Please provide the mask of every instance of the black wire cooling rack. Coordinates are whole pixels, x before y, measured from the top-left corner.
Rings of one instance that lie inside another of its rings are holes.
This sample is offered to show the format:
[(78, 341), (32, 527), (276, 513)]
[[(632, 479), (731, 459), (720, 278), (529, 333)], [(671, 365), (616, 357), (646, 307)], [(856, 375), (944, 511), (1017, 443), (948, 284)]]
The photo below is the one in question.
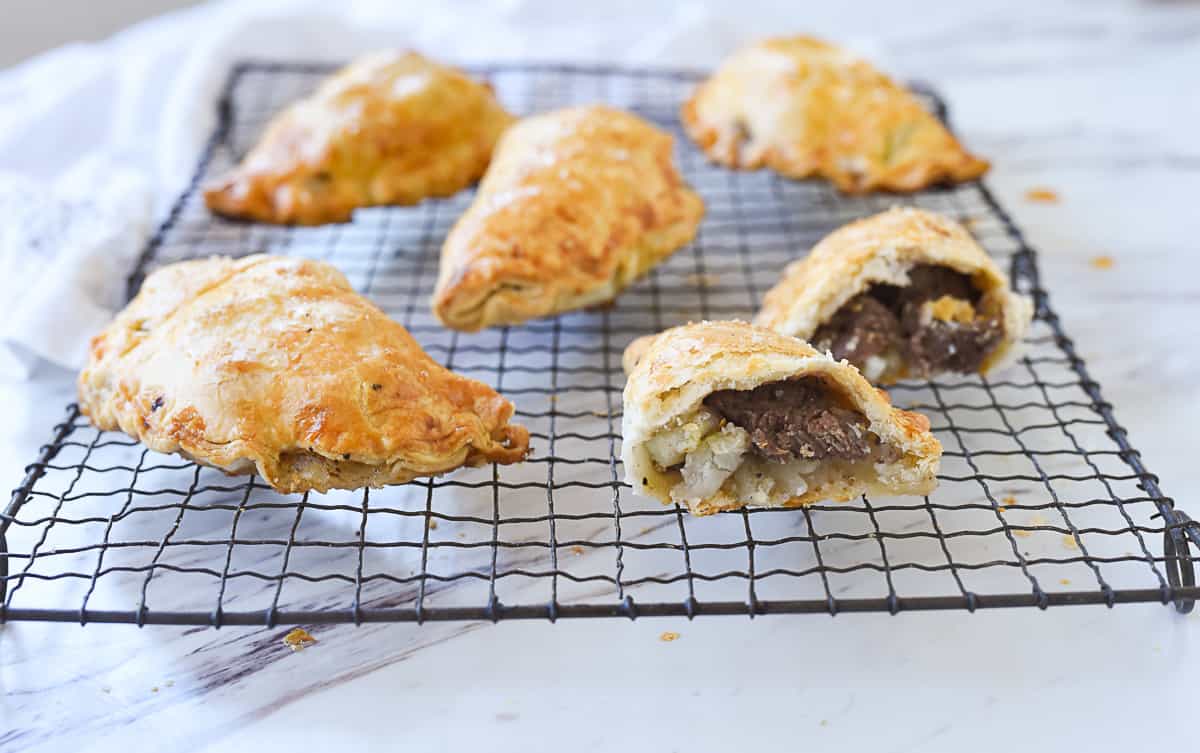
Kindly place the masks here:
[[(1144, 467), (1049, 305), (1031, 248), (983, 184), (972, 184), (908, 196), (844, 197), (820, 181), (785, 181), (768, 172), (735, 173), (708, 164), (678, 129), (677, 109), (697, 78), (693, 73), (542, 65), (477, 67), (513, 111), (523, 113), (600, 100), (633, 110), (676, 134), (679, 165), (708, 206), (699, 237), (608, 307), (468, 336), (441, 328), (427, 308), (442, 238), (472, 198), (471, 192), (414, 207), (361, 210), (349, 224), (307, 228), (229, 222), (209, 216), (196, 187), (246, 153), (271, 115), (316, 85), (329, 66), (248, 62), (235, 68), (220, 103), (219, 121), (192, 182), (146, 250), (130, 285), (161, 264), (210, 254), (286, 253), (332, 261), (448, 367), (490, 383), (512, 399), (534, 439), (535, 453), (521, 465), (472, 469), (384, 490), (281, 496), (253, 477), (234, 477), (147, 450), (123, 435), (96, 431), (71, 406), (0, 517), (3, 619), (208, 625), (575, 617), (876, 611), (1157, 601), (1189, 611), (1198, 595), (1188, 539), (1200, 546), (1197, 531)], [(997, 377), (902, 383), (891, 390), (894, 403), (927, 413), (945, 448), (939, 488), (926, 498), (862, 499), (789, 510), (748, 509), (701, 519), (637, 496), (624, 484), (619, 454), (623, 347), (636, 336), (691, 320), (750, 316), (785, 264), (838, 225), (902, 201), (958, 217), (1011, 270), (1015, 286), (1036, 298), (1038, 314), (1022, 360)], [(923, 93), (932, 108), (946, 115), (936, 96)]]

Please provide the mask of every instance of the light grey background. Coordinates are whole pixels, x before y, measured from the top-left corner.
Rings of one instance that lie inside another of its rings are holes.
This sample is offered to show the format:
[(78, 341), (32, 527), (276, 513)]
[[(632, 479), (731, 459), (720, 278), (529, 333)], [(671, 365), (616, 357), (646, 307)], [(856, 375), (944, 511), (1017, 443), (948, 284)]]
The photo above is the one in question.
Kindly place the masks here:
[(3, 21), (0, 25), (0, 67), (10, 66), (40, 52), (68, 42), (97, 40), (106, 37), (135, 22), (173, 9), (198, 4), (198, 0), (6, 0), (0, 5), (3, 9)]

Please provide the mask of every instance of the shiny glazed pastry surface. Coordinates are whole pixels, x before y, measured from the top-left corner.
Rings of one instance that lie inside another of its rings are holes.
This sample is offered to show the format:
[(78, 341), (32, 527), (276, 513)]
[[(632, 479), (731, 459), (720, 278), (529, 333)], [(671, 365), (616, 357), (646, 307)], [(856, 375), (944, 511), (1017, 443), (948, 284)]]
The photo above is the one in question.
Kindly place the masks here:
[(487, 385), (449, 371), (431, 359), (402, 326), (354, 291), (341, 273), (325, 263), (285, 257), (253, 256), (237, 260), (217, 257), (168, 265), (149, 276), (135, 299), (92, 342), (90, 357), (78, 380), (80, 409), (99, 429), (124, 431), (158, 452), (179, 454), (230, 473), (256, 473), (281, 492), (376, 487), (488, 462), (512, 463), (522, 460), (528, 450), (528, 431), (509, 422), (514, 407)]
[(356, 207), (414, 204), (426, 198), (450, 196), (474, 183), (485, 171), (497, 139), (513, 120), (494, 97), (492, 89), (457, 70), (412, 53), (382, 52), (363, 57), (323, 82), (314, 94), (288, 107), (271, 121), (261, 139), (240, 164), (204, 192), (207, 206), (217, 214), (271, 223), (312, 225), (348, 221)]
[(711, 77), (702, 83), (682, 108), (681, 118), (688, 133), (712, 160), (729, 167), (752, 169), (766, 166), (790, 178), (824, 177), (845, 193), (859, 194), (877, 191), (913, 192), (937, 183), (970, 181), (986, 173), (989, 163), (967, 152), (938, 119), (924, 109), (912, 94), (864, 60), (841, 48), (807, 36), (770, 38), (734, 53)]
[(632, 114), (602, 105), (560, 110), (523, 119), (504, 134), (473, 204), (456, 223), (445, 241), (432, 305), (435, 313), (446, 326), (466, 331), (521, 322), (612, 300), (624, 287), (693, 238), (703, 213), (703, 202), (683, 181), (673, 163), (672, 136)]

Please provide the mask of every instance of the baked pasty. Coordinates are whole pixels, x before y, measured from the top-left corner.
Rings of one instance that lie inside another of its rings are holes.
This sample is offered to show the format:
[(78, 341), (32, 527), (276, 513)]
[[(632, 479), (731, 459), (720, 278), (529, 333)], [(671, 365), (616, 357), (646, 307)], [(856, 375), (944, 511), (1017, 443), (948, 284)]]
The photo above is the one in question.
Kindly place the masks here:
[(496, 100), (489, 86), (414, 53), (383, 52), (364, 57), (327, 79), (313, 95), (288, 107), (272, 120), (261, 140), (237, 168), (204, 192), (208, 208), (219, 214), (273, 223), (312, 225), (348, 221), (355, 208), (377, 205), (414, 204), (425, 198), (450, 196), (473, 183), (484, 173), (496, 141), (513, 119)]
[(878, 191), (912, 192), (939, 182), (960, 182), (976, 179), (988, 171), (989, 163), (966, 152), (953, 135), (906, 90), (865, 61), (840, 48), (809, 37), (771, 38), (737, 52), (700, 86), (682, 108), (681, 118), (688, 133), (713, 161), (735, 168), (768, 167), (790, 178), (821, 176), (831, 181), (843, 192), (857, 194)]
[(566, 109), (523, 119), (504, 135), (473, 204), (450, 231), (442, 250), (439, 277), (433, 298), (433, 311), (446, 326), (465, 331), (519, 322), (612, 300), (625, 286), (693, 238), (703, 213), (703, 201), (684, 184), (672, 162), (673, 137), (632, 114), (600, 105)]
[(871, 386), (855, 368), (820, 353), (802, 341), (741, 322), (706, 322), (678, 327), (634, 342), (626, 353), (625, 364), (632, 367), (624, 393), (622, 456), (628, 483), (641, 494), (686, 506), (693, 514), (702, 515), (749, 505), (789, 508), (825, 499), (846, 500), (864, 493), (891, 495), (928, 493), (935, 487), (941, 449), (924, 416), (891, 407), (886, 393)]
[(781, 281), (767, 293), (754, 324), (807, 340), (818, 349), (851, 361), (870, 381), (884, 385), (909, 376), (927, 378), (942, 372), (987, 373), (1011, 355), (1030, 324), (1033, 308), (1031, 300), (1012, 291), (1007, 278), (963, 226), (942, 216), (913, 208), (898, 208), (845, 225), (820, 241), (808, 256), (787, 266)]
[(162, 268), (148, 277), (136, 298), (92, 341), (90, 359), (78, 380), (80, 408), (100, 430), (122, 430), (156, 451), (177, 454), (232, 474), (255, 472), (279, 492), (377, 487), (486, 462), (514, 463), (527, 453), (528, 431), (509, 422), (514, 407), (488, 386), (450, 372), (432, 360), (403, 327), (355, 292), (340, 271), (324, 263), (285, 257), (253, 256), (186, 261)]

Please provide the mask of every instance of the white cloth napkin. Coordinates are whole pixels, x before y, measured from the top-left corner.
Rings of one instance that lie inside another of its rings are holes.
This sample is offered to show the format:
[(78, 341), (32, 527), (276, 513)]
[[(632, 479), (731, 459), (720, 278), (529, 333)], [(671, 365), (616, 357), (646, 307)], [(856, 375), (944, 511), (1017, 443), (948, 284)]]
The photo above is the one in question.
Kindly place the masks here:
[(145, 242), (151, 215), (150, 188), (145, 175), (100, 155), (92, 155), (52, 183), (12, 173), (0, 173), (0, 298), (7, 311), (0, 323), (0, 377), (28, 377), (38, 357), (68, 368), (78, 368), (83, 362), (90, 337), (106, 324), (123, 301), (125, 280)]

